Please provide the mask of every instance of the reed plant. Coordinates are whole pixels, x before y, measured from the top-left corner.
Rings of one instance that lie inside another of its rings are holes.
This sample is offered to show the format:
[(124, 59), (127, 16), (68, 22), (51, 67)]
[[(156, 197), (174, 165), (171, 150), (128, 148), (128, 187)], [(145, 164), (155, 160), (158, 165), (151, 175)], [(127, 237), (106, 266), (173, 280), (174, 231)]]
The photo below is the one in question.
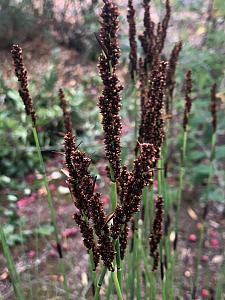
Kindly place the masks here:
[[(98, 103), (102, 123), (107, 175), (109, 180), (110, 200), (109, 210), (107, 212), (103, 205), (101, 193), (95, 191), (97, 178), (91, 172), (92, 159), (81, 148), (72, 123), (69, 106), (62, 87), (59, 91), (60, 104), (62, 109), (65, 129), (64, 148), (66, 182), (69, 188), (75, 207), (73, 218), (80, 230), (85, 248), (89, 256), (92, 299), (145, 299), (156, 300), (160, 297), (164, 300), (176, 299), (174, 288), (174, 274), (178, 255), (177, 246), (181, 205), (185, 177), (188, 136), (188, 125), (192, 102), (192, 82), (191, 71), (187, 71), (185, 82), (185, 105), (182, 131), (183, 133), (177, 199), (171, 199), (167, 177), (167, 165), (170, 144), (166, 134), (171, 133), (173, 114), (173, 94), (176, 84), (175, 75), (179, 54), (182, 48), (181, 40), (175, 44), (168, 60), (162, 58), (171, 12), (170, 0), (165, 0), (165, 13), (162, 21), (157, 24), (151, 18), (150, 0), (143, 0), (144, 15), (142, 32), (137, 39), (137, 35), (134, 4), (132, 0), (128, 0), (128, 15), (130, 51), (130, 77), (135, 93), (135, 123), (134, 134), (136, 147), (132, 150), (133, 160), (126, 163), (121, 158), (121, 143), (122, 121), (120, 115), (122, 102), (121, 92), (123, 88), (118, 75), (118, 66), (120, 62), (120, 51), (118, 35), (119, 29), (119, 10), (115, 0), (103, 0), (100, 18), (100, 32), (96, 37), (101, 50), (98, 66), (103, 88)], [(65, 299), (72, 299), (67, 284), (60, 239), (56, 219), (56, 214), (48, 184), (45, 166), (38, 137), (37, 126), (37, 118), (28, 87), (27, 75), (22, 56), (22, 50), (18, 45), (14, 45), (12, 51), (16, 75), (18, 79), (20, 95), (23, 101), (27, 115), (31, 117), (33, 134), (40, 163), (52, 223), (54, 227), (54, 234), (61, 263), (61, 271), (64, 279)], [(16, 273), (9, 250), (5, 245), (5, 254), (16, 294), (20, 300), (22, 296), (19, 278)], [(212, 91), (212, 110), (214, 132), (212, 139), (211, 166), (214, 160), (216, 132), (215, 86)], [(175, 218), (171, 221), (171, 210), (174, 203), (176, 207)], [(208, 189), (212, 182), (212, 171), (208, 179)], [(138, 53), (138, 38), (141, 44), (142, 53)], [(4, 233), (1, 228), (1, 238), (4, 243)], [(171, 242), (171, 233), (176, 234)], [(198, 284), (198, 274), (194, 283)], [(220, 285), (217, 292), (220, 293)]]
[(54, 208), (52, 195), (49, 186), (47, 174), (44, 161), (38, 136), (37, 123), (37, 118), (32, 98), (30, 92), (28, 88), (28, 84), (27, 71), (23, 61), (22, 49), (17, 45), (13, 45), (11, 52), (14, 64), (15, 70), (15, 74), (18, 80), (18, 91), (20, 96), (23, 101), (26, 113), (28, 117), (30, 117), (32, 125), (32, 131), (40, 166), (42, 178), (42, 181), (46, 191), (47, 199), (48, 206), (52, 225), (54, 229), (54, 234), (57, 247), (58, 255), (60, 260), (59, 263), (60, 270), (63, 277), (65, 292), (66, 299), (69, 299), (69, 290), (68, 290), (66, 277), (63, 259), (63, 255), (62, 250), (60, 238), (57, 225), (55, 208)]

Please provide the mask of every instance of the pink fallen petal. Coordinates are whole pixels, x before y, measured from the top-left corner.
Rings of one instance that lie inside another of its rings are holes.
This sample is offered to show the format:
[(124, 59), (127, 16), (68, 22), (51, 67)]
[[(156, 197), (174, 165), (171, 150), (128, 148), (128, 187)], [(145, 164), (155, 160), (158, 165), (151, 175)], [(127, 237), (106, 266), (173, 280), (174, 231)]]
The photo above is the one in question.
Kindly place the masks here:
[(210, 229), (208, 232), (208, 236), (211, 238), (217, 238), (218, 236), (218, 232), (214, 231), (216, 230)]
[(196, 242), (197, 240), (197, 236), (194, 234), (190, 234), (188, 238), (189, 241), (192, 242)]
[(204, 288), (201, 290), (201, 294), (203, 298), (208, 298), (210, 295), (209, 291), (206, 289)]
[(32, 251), (29, 251), (28, 256), (31, 260), (32, 259), (36, 256), (36, 252), (34, 250), (30, 250)]
[(216, 239), (211, 239), (210, 242), (211, 247), (215, 249), (219, 248), (219, 241)]
[(209, 261), (209, 257), (207, 255), (203, 255), (201, 258), (201, 261), (205, 263)]
[(64, 238), (65, 237), (66, 238), (75, 236), (77, 234), (78, 230), (77, 228), (68, 228), (64, 230), (62, 234)]
[(33, 192), (30, 196), (27, 196), (22, 198), (18, 201), (17, 202), (17, 207), (20, 209), (22, 209), (26, 207), (32, 203), (36, 200), (36, 196)]
[(54, 258), (58, 256), (56, 251), (53, 249), (51, 249), (48, 254), (48, 257)]

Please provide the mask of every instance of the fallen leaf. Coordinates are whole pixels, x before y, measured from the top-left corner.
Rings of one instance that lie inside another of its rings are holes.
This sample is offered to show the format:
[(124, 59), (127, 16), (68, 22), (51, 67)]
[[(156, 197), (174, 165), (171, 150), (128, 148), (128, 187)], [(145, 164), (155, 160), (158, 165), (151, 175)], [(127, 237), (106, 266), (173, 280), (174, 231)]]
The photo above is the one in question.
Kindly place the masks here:
[(59, 185), (58, 190), (59, 193), (64, 195), (65, 194), (69, 194), (69, 192), (70, 192), (68, 187), (60, 186)]
[(193, 220), (197, 221), (198, 220), (198, 216), (197, 215), (193, 209), (189, 207), (187, 210), (188, 214)]
[(215, 255), (212, 259), (212, 263), (218, 264), (222, 263), (223, 259), (223, 255)]
[(6, 272), (3, 272), (0, 276), (1, 281), (2, 280), (6, 280), (9, 276), (9, 273), (5, 271)]

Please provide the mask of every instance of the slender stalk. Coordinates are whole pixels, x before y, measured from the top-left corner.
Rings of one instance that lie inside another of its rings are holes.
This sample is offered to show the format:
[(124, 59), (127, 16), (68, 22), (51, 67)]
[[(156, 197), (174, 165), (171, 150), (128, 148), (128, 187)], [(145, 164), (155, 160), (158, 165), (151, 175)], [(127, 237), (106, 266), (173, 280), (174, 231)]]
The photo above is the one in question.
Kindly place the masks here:
[(176, 240), (178, 237), (178, 228), (180, 213), (181, 202), (183, 189), (184, 180), (185, 172), (186, 151), (187, 143), (187, 136), (188, 138), (187, 130), (184, 130), (183, 135), (182, 149), (181, 158), (181, 164), (179, 178), (179, 184), (177, 202), (176, 212), (175, 225), (175, 230)]
[(0, 235), (3, 251), (6, 261), (9, 272), (15, 295), (18, 300), (25, 300), (24, 294), (19, 275), (18, 275), (15, 264), (12, 257), (11, 252), (8, 245), (7, 244), (6, 239), (2, 225), (0, 225)]
[[(114, 244), (116, 248), (116, 263), (119, 268), (117, 267), (117, 272), (112, 272), (111, 273), (118, 296), (119, 297), (118, 285), (117, 287), (116, 284), (118, 284), (119, 286), (120, 294), (121, 292), (119, 282), (118, 280), (117, 273), (118, 272), (120, 280), (122, 278), (121, 269), (120, 252), (119, 245), (119, 241), (115, 240), (117, 241), (114, 241)], [(105, 275), (107, 271), (107, 268), (104, 266), (101, 272), (100, 277), (97, 284), (95, 292), (94, 300), (98, 300), (99, 299), (100, 291)], [(117, 205), (117, 186), (116, 182), (112, 182), (111, 187), (111, 202), (112, 210), (114, 211)], [(117, 247), (116, 245), (117, 243)]]
[[(54, 233), (58, 248), (58, 244), (61, 249), (60, 243), (56, 221), (56, 215), (55, 210), (53, 204), (52, 196), (49, 187), (48, 182), (45, 165), (44, 163), (38, 136), (37, 131), (35, 127), (32, 128), (35, 143), (41, 168), (43, 175), (43, 182), (46, 190), (47, 196), (48, 206), (50, 211), (51, 221), (54, 228)], [(58, 249), (59, 254), (60, 258), (62, 255), (61, 250)]]
[[(53, 201), (51, 193), (49, 187), (46, 170), (42, 154), (37, 131), (36, 127), (32, 127), (32, 130), (35, 143), (37, 151), (43, 177), (43, 182), (46, 190), (47, 196), (47, 200), (50, 213), (51, 221), (54, 228), (54, 233), (57, 245), (58, 254), (61, 261), (62, 260), (63, 260), (60, 238), (59, 237), (56, 219), (56, 213), (53, 205)], [(69, 300), (69, 291), (67, 283), (66, 275), (65, 271), (64, 262), (60, 262), (60, 270), (62, 275), (64, 279), (65, 298)]]
[(106, 295), (106, 299), (109, 300), (110, 300), (112, 291), (112, 285), (113, 281), (111, 275), (109, 278), (109, 282)]
[(99, 300), (100, 298), (100, 291), (105, 275), (107, 271), (107, 267), (103, 266), (98, 282), (96, 287), (95, 292), (94, 300)]
[(156, 298), (156, 282), (154, 273), (150, 271), (149, 266), (149, 258), (147, 256), (142, 244), (138, 240), (138, 247), (140, 254), (142, 257), (144, 262), (145, 274), (149, 284), (150, 288), (149, 299), (151, 300), (155, 300)]
[[(139, 249), (139, 245), (141, 242), (141, 236), (140, 238), (137, 231), (135, 231), (134, 236), (134, 249), (133, 253), (134, 259), (135, 277), (135, 290), (136, 298), (137, 300), (141, 300), (141, 284), (140, 280), (141, 276), (140, 267), (140, 260)], [(138, 222), (137, 223), (138, 225)]]
[[(121, 264), (120, 251), (120, 247), (119, 240), (117, 239), (114, 244), (115, 244), (116, 256), (117, 275), (118, 281), (121, 288), (122, 280), (122, 275)], [(111, 189), (111, 200), (112, 210), (114, 211), (116, 209), (117, 203), (117, 186), (116, 182), (112, 182)]]
[(117, 272), (113, 271), (114, 272), (111, 272), (114, 283), (116, 290), (118, 298), (116, 299), (120, 300), (123, 300), (123, 298), (119, 283), (117, 276)]
[(122, 263), (120, 255), (120, 246), (119, 241), (117, 238), (115, 245), (116, 253), (116, 257), (117, 273), (118, 281), (121, 288), (122, 288), (122, 267), (121, 263)]
[(95, 295), (95, 288), (97, 284), (97, 282), (96, 271), (93, 257), (93, 253), (91, 249), (89, 252), (89, 258), (91, 270), (91, 274), (93, 289), (93, 295)]
[[(197, 250), (196, 263), (196, 270), (193, 282), (194, 283), (192, 293), (193, 295), (195, 291), (199, 281), (199, 268), (200, 260), (202, 255), (203, 249), (203, 243), (206, 230), (206, 219), (205, 221), (206, 216), (206, 214), (203, 218), (200, 230), (198, 246)], [(213, 170), (213, 164), (215, 155), (216, 141), (216, 133), (214, 132), (212, 136), (211, 143), (210, 162), (210, 170), (208, 176), (207, 185), (206, 190), (207, 188), (206, 198), (205, 209), (208, 204), (209, 196), (209, 192), (211, 184), (212, 186)]]

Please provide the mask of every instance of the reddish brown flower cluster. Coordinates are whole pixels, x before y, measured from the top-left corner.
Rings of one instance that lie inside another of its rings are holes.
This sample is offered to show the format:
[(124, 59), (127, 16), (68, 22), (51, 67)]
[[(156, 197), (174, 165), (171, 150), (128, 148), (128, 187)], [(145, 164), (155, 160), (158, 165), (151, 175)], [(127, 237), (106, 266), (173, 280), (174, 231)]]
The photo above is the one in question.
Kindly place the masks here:
[(217, 111), (216, 94), (217, 86), (218, 85), (214, 84), (211, 89), (211, 110), (212, 120), (212, 124), (213, 132), (216, 132), (217, 124)]
[(156, 62), (151, 74), (147, 96), (142, 111), (140, 128), (139, 133), (139, 143), (148, 143), (153, 144), (157, 152), (157, 156), (159, 155), (160, 149), (164, 136), (164, 122), (162, 114), (164, 92), (166, 80), (167, 62)]
[(152, 62), (154, 57), (155, 37), (154, 31), (155, 25), (155, 23), (151, 20), (149, 0), (143, 0), (144, 14), (144, 30), (143, 34), (139, 36), (139, 38), (141, 42), (142, 47), (145, 57), (145, 67), (147, 70), (147, 66), (148, 64), (151, 69)]
[(122, 260), (124, 259), (125, 255), (125, 251), (127, 246), (128, 240), (129, 229), (128, 224), (125, 224), (125, 225), (121, 233), (119, 238), (120, 246), (120, 256)]
[(122, 191), (120, 195), (121, 204), (117, 205), (114, 216), (113, 220), (113, 224), (111, 228), (111, 234), (113, 239), (117, 239), (127, 224), (130, 220), (134, 213), (138, 211), (143, 188), (148, 185), (152, 185), (152, 176), (153, 178), (152, 170), (156, 165), (156, 151), (153, 145), (144, 143), (145, 144), (140, 144), (140, 154), (138, 158), (134, 162), (133, 172), (129, 172), (126, 167), (123, 170), (121, 175)]
[(65, 98), (65, 96), (63, 91), (60, 87), (59, 92), (60, 105), (63, 112), (64, 125), (66, 130), (66, 132), (72, 132), (72, 123), (71, 116), (70, 112), (68, 108), (68, 104)]
[[(88, 250), (92, 250), (94, 258), (95, 264), (97, 266), (99, 259), (99, 253), (105, 265), (111, 270), (113, 269), (112, 263), (114, 256), (114, 249), (110, 238), (108, 225), (106, 223), (106, 218), (103, 210), (103, 206), (100, 200), (100, 194), (95, 194), (94, 189), (95, 181), (88, 171), (91, 161), (89, 157), (83, 152), (77, 149), (75, 142), (75, 138), (70, 131), (65, 136), (64, 140), (65, 146), (65, 156), (66, 164), (69, 174), (67, 182), (74, 199), (74, 203), (79, 212), (75, 213), (74, 218), (80, 228), (83, 237), (84, 243)], [(93, 221), (95, 233), (98, 238), (98, 245), (96, 245), (93, 229), (91, 225), (91, 220)]]
[(157, 35), (158, 43), (157, 41), (158, 46), (157, 48), (159, 55), (162, 52), (164, 45), (167, 33), (168, 26), (170, 18), (171, 12), (170, 1), (168, 0), (166, 0), (165, 6), (166, 10), (166, 13), (163, 19), (162, 24), (159, 23), (158, 26), (157, 31)]
[(165, 5), (166, 9), (166, 13), (162, 23), (158, 23), (157, 25), (151, 20), (150, 9), (150, 1), (148, 0), (143, 0), (144, 14), (144, 30), (143, 34), (139, 36), (139, 37), (145, 57), (145, 68), (149, 70), (151, 70), (155, 60), (158, 60), (163, 49), (166, 37), (169, 21), (170, 19), (171, 9), (169, 0), (166, 0), (166, 4)]
[(16, 77), (17, 75), (19, 85), (18, 89), (20, 96), (22, 99), (24, 103), (25, 108), (27, 116), (31, 116), (33, 126), (35, 127), (36, 123), (36, 115), (33, 106), (32, 97), (31, 99), (30, 93), (28, 89), (28, 86), (27, 71), (23, 62), (22, 49), (17, 45), (13, 45), (11, 52), (14, 63), (15, 71)]
[(167, 98), (166, 101), (166, 112), (169, 113), (169, 105), (170, 105), (169, 101), (172, 101), (173, 93), (175, 86), (176, 83), (174, 78), (175, 76), (176, 67), (179, 56), (179, 54), (182, 48), (182, 43), (181, 41), (176, 43), (172, 51), (170, 56), (168, 69), (166, 79)]
[(99, 106), (102, 117), (102, 123), (104, 131), (104, 139), (106, 155), (109, 161), (113, 174), (110, 175), (114, 180), (118, 180), (121, 170), (120, 151), (121, 153), (120, 143), (121, 127), (122, 129), (121, 120), (119, 114), (121, 103), (121, 99), (119, 94), (122, 88), (115, 72), (120, 55), (120, 50), (118, 46), (117, 34), (118, 28), (118, 17), (119, 15), (117, 6), (110, 0), (104, 0), (104, 4), (101, 15), (102, 20), (100, 34), (100, 42), (103, 52), (100, 56), (99, 63), (99, 70), (104, 86), (101, 97), (99, 99)]
[(100, 199), (101, 195), (97, 192), (96, 195), (95, 193), (90, 201), (90, 205), (91, 217), (93, 221), (95, 232), (98, 238), (98, 250), (101, 256), (104, 263), (108, 268), (109, 270), (113, 270), (112, 261), (113, 263), (114, 255), (114, 247), (111, 240), (110, 235), (110, 231), (107, 222), (105, 214), (103, 209), (103, 205)]
[(184, 111), (183, 126), (184, 131), (186, 131), (188, 123), (189, 115), (191, 110), (192, 102), (191, 94), (192, 90), (192, 74), (190, 70), (188, 72), (187, 70), (185, 81), (185, 107)]
[(160, 196), (159, 195), (156, 201), (156, 208), (155, 217), (154, 219), (152, 231), (149, 239), (150, 251), (150, 256), (153, 257), (154, 261), (152, 271), (153, 271), (157, 270), (159, 258), (159, 256), (158, 248), (162, 235), (163, 217), (164, 215), (163, 200), (164, 199)]
[(131, 79), (134, 80), (135, 74), (137, 71), (137, 51), (136, 32), (135, 11), (135, 10), (133, 6), (133, 0), (128, 0), (128, 11), (127, 18), (129, 26), (129, 33), (130, 51), (129, 57), (130, 59), (130, 69)]

